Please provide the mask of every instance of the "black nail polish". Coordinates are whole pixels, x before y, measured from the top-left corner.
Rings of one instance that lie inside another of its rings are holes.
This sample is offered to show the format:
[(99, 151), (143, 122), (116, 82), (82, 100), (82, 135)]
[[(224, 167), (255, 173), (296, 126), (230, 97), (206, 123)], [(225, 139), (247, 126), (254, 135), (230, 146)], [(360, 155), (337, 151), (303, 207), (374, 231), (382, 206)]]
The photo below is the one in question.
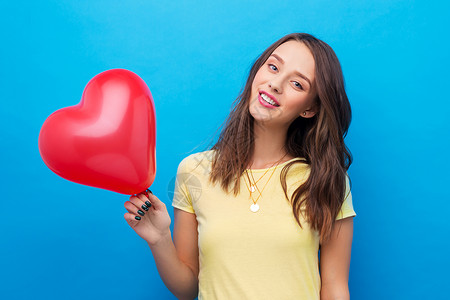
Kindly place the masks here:
[(143, 211), (139, 210), (138, 209), (137, 213), (142, 216), (146, 215), (145, 214)]
[(136, 221), (137, 220), (141, 220), (141, 217), (137, 216), (135, 216)]
[(143, 205), (140, 207), (146, 211), (148, 211), (148, 207), (145, 205)]
[(145, 191), (151, 194), (153, 194), (151, 190), (149, 189), (148, 189)]
[(145, 201), (145, 204), (150, 208), (152, 205), (149, 201)]

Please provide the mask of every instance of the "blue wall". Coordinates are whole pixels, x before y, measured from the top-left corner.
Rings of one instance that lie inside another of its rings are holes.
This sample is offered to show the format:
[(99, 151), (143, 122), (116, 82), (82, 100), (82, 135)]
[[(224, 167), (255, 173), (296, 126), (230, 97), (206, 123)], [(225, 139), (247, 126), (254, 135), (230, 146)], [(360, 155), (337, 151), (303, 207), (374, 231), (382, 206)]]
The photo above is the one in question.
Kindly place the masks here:
[(448, 94), (450, 45), (448, 35), (450, 5), (442, 1), (204, 1), (2, 1), (0, 5), (1, 45), (0, 49), (1, 151), (3, 159), (1, 176), (0, 261), (0, 299), (174, 299), (161, 280), (147, 245), (128, 226), (123, 218), (126, 196), (69, 182), (52, 173), (43, 163), (38, 152), (37, 139), (42, 122), (55, 110), (78, 103), (84, 87), (93, 76), (108, 69), (125, 68), (137, 73), (148, 83), (154, 97), (157, 116), (157, 176), (151, 190), (170, 207), (170, 191), (178, 163), (188, 154), (205, 148), (228, 113), (232, 102), (240, 91), (252, 62), (272, 42), (289, 32), (309, 32), (324, 40), (334, 48), (342, 64), (353, 112), (353, 121), (346, 140), (355, 158), (349, 172), (353, 182), (353, 200), (356, 213), (350, 279), (351, 299), (441, 299), (447, 296), (449, 259), (449, 162), (448, 158), (450, 101)]

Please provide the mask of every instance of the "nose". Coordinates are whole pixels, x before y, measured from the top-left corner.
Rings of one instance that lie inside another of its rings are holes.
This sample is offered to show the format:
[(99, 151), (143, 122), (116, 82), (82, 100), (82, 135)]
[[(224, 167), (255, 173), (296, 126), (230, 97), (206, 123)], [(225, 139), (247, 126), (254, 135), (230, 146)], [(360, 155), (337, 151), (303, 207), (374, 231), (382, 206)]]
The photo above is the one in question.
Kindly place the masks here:
[(277, 93), (281, 93), (282, 92), (281, 87), (281, 83), (280, 85), (277, 81), (273, 80), (270, 82), (269, 83), (269, 87), (274, 91)]

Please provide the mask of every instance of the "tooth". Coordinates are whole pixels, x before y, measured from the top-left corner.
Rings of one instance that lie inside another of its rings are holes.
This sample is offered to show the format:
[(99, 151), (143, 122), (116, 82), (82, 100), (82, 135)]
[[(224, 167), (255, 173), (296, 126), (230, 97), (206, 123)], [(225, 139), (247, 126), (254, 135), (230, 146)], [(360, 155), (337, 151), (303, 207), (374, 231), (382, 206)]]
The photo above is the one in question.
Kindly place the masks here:
[(270, 98), (270, 97), (265, 94), (261, 94), (261, 97), (267, 102), (274, 106), (276, 106), (276, 102)]

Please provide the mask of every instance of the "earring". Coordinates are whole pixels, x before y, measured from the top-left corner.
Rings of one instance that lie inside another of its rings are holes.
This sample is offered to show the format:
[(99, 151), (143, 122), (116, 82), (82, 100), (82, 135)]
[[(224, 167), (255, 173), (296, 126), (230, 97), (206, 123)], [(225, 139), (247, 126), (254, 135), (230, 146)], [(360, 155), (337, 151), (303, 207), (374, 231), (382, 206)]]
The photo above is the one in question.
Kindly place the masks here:
[(303, 115), (306, 116), (306, 112), (303, 112)]

